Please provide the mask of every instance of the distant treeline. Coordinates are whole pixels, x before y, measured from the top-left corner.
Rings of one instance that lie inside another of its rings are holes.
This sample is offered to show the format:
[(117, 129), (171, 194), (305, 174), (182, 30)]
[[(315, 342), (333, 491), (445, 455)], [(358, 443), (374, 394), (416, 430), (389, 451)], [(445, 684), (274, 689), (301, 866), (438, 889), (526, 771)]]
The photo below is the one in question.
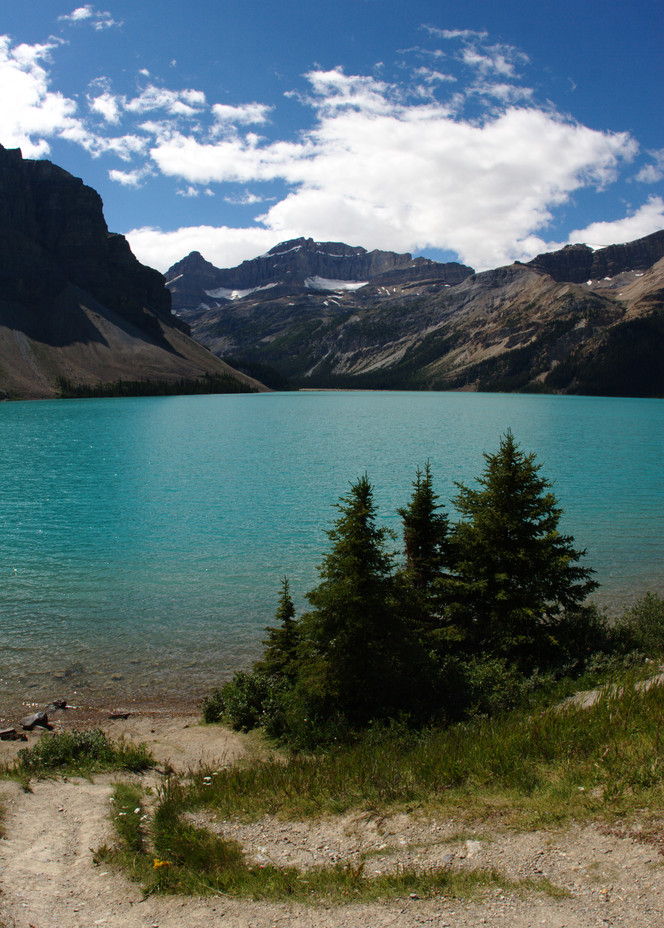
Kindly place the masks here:
[(254, 393), (255, 389), (230, 375), (215, 375), (205, 374), (202, 378), (190, 379), (183, 378), (172, 382), (160, 380), (119, 380), (112, 382), (93, 384), (76, 384), (64, 377), (58, 377), (58, 386), (61, 398), (93, 398), (188, 395), (242, 393)]

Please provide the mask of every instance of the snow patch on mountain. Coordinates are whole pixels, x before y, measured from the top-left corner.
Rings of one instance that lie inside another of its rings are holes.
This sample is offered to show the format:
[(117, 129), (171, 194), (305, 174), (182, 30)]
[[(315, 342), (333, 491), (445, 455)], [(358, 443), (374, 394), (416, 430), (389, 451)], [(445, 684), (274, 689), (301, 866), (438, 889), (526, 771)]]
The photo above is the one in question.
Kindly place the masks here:
[(305, 278), (304, 285), (309, 289), (328, 291), (338, 291), (342, 290), (353, 291), (357, 290), (367, 285), (368, 281), (349, 281), (328, 279), (317, 276)]
[(205, 290), (206, 295), (216, 299), (225, 299), (233, 301), (242, 299), (256, 292), (267, 290), (278, 285), (274, 282), (262, 286), (241, 290), (233, 290), (221, 287), (214, 290)]

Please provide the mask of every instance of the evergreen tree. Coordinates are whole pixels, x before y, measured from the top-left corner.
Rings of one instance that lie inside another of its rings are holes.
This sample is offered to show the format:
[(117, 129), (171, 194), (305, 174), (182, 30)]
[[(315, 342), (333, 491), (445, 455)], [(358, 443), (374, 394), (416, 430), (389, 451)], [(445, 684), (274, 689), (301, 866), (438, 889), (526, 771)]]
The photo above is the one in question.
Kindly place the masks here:
[(573, 547), (574, 538), (557, 532), (562, 512), (551, 489), (551, 483), (540, 475), (534, 454), (525, 454), (508, 430), (495, 454), (485, 454), (486, 466), (477, 489), (470, 489), (458, 482), (459, 494), (453, 502), (465, 520), (456, 525), (453, 534), (456, 551), (456, 578), (447, 586), (454, 603), (453, 612), (466, 637), (465, 647), (472, 653), (491, 653), (516, 661), (525, 672), (555, 662), (559, 642), (555, 633), (597, 585), (590, 577), (593, 571), (578, 564), (585, 552)]
[(438, 496), (433, 489), (433, 481), (429, 460), (423, 472), (417, 469), (411, 499), (408, 505), (397, 510), (402, 519), (405, 560), (405, 574), (409, 583), (417, 590), (426, 593), (430, 590), (432, 583), (442, 575), (449, 562), (449, 550), (448, 535), (449, 521), (437, 502)]
[(255, 664), (255, 668), (267, 674), (282, 678), (292, 683), (295, 678), (297, 670), (297, 653), (299, 638), (299, 628), (295, 616), (295, 608), (291, 597), (288, 578), (284, 577), (275, 618), (277, 625), (266, 629), (268, 634), (263, 643), (265, 649), (263, 659)]
[(302, 644), (300, 654), (298, 685), (301, 698), (315, 701), (317, 710), (322, 716), (336, 714), (354, 726), (364, 724), (373, 718), (388, 715), (399, 697), (396, 684), (403, 637), (398, 631), (398, 623), (393, 598), (392, 556), (385, 549), (388, 530), (376, 526), (376, 512), (371, 485), (366, 475), (352, 485), (349, 494), (336, 505), (341, 515), (327, 533), (332, 546), (319, 568), (321, 583), (306, 595), (313, 609), (302, 617)]
[(402, 517), (405, 564), (400, 576), (399, 607), (412, 635), (411, 646), (408, 651), (410, 690), (406, 698), (407, 706), (414, 715), (424, 718), (437, 716), (448, 703), (449, 679), (450, 630), (447, 624), (444, 580), (448, 578), (451, 565), (451, 548), (449, 540), (449, 519), (438, 503), (438, 496), (434, 491), (430, 465), (428, 461), (423, 472), (417, 469), (411, 498), (407, 506), (397, 510)]

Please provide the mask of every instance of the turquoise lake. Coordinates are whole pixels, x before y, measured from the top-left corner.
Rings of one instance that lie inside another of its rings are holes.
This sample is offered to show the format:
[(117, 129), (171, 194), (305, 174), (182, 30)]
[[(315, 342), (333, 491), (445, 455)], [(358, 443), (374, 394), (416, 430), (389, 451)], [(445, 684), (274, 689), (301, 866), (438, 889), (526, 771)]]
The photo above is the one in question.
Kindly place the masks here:
[(76, 704), (115, 705), (134, 699), (196, 698), (258, 655), (265, 626), (273, 620), (281, 578), (288, 574), (298, 607), (317, 580), (316, 567), (328, 543), (325, 531), (335, 516), (334, 504), (365, 471), (374, 485), (380, 521), (398, 531), (397, 507), (407, 502), (416, 468), (430, 459), (437, 491), (448, 509), (458, 480), (471, 485), (484, 468), (483, 451), (495, 451), (501, 434), (510, 427), (524, 450), (534, 451), (565, 512), (561, 526), (583, 547), (601, 585), (595, 599), (613, 614), (649, 588), (663, 594), (662, 545), (664, 527), (664, 400), (438, 393), (304, 392), (277, 394), (5, 403), (1, 405), (0, 610), (0, 714), (21, 703), (42, 703), (61, 696)]

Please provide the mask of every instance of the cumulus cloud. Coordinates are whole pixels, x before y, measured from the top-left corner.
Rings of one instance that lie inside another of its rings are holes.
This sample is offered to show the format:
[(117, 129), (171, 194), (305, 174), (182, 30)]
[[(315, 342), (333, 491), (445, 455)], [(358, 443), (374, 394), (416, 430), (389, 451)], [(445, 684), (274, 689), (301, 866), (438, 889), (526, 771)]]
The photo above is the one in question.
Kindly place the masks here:
[[(174, 180), (173, 193), (185, 198), (212, 194), (211, 184), (241, 184), (245, 194), (224, 196), (225, 202), (255, 207), (264, 200), (259, 185), (278, 181), (286, 190), (244, 229), (197, 227), (162, 233), (151, 227), (129, 233), (141, 259), (162, 269), (195, 248), (226, 267), (284, 240), (302, 235), (401, 251), (450, 250), (477, 269), (529, 258), (548, 247), (543, 237), (557, 212), (580, 188), (604, 188), (615, 180), (622, 166), (636, 155), (638, 144), (628, 133), (594, 130), (556, 111), (551, 103), (539, 104), (521, 76), (528, 57), (510, 46), (492, 44), (484, 32), (429, 29), (447, 45), (434, 58), (446, 66), (430, 68), (432, 52), (412, 49), (418, 63), (395, 83), (382, 76), (346, 73), (342, 68), (314, 69), (304, 75), (306, 91), (290, 94), (308, 113), (308, 128), (279, 138), (274, 107), (259, 102), (217, 103), (196, 88), (166, 88), (146, 72), (139, 77), (141, 88), (133, 96), (115, 94), (104, 77), (89, 85), (85, 118), (78, 113), (76, 102), (51, 90), (46, 66), (54, 44), (12, 47), (8, 39), (0, 40), (0, 92), (7, 103), (0, 114), (3, 141), (21, 145), (28, 156), (46, 155), (50, 137), (65, 138), (96, 156), (110, 155), (126, 163), (110, 170), (110, 179), (125, 186), (140, 186), (154, 173)], [(655, 198), (626, 218), (588, 232), (627, 237), (625, 230), (661, 227), (661, 200)], [(664, 169), (663, 152), (652, 152), (652, 162), (636, 176), (641, 181), (657, 180)], [(90, 5), (74, 11), (82, 22), (100, 14)], [(471, 77), (463, 82), (447, 69), (452, 66)]]
[(210, 261), (218, 266), (233, 266), (248, 258), (264, 253), (279, 242), (271, 230), (258, 227), (244, 228), (218, 227), (203, 225), (194, 227), (187, 227), (167, 232), (150, 227), (134, 228), (126, 234), (135, 255), (142, 262), (163, 271), (192, 251), (199, 251)]
[(664, 199), (658, 196), (651, 196), (645, 204), (625, 217), (617, 220), (592, 223), (583, 229), (572, 230), (569, 237), (569, 243), (584, 242), (596, 248), (605, 247), (612, 244), (632, 241), (650, 234), (664, 228)]
[(84, 6), (76, 8), (69, 14), (59, 16), (58, 20), (72, 25), (85, 24), (89, 25), (97, 31), (101, 31), (109, 28), (122, 26), (122, 22), (114, 20), (111, 14), (107, 11), (100, 11), (89, 4)]
[(176, 190), (176, 195), (189, 198), (199, 196), (201, 191), (200, 188), (190, 185), (185, 188), (181, 188)]
[(121, 171), (117, 169), (113, 169), (109, 171), (109, 178), (113, 181), (127, 187), (137, 188), (141, 186), (146, 177), (153, 173), (149, 167), (144, 167), (129, 171)]
[(654, 183), (658, 182), (664, 178), (664, 149), (649, 151), (648, 153), (652, 159), (651, 163), (643, 167), (637, 174), (635, 178), (637, 181), (645, 183)]
[(5, 147), (20, 147), (27, 158), (43, 157), (50, 152), (49, 139), (66, 131), (76, 131), (81, 125), (76, 115), (77, 107), (76, 102), (50, 89), (49, 76), (44, 64), (49, 62), (52, 50), (57, 47), (55, 43), (31, 45), (21, 44), (13, 47), (9, 36), (0, 36), (0, 98), (3, 102), (0, 112), (0, 137)]
[(191, 117), (200, 114), (206, 105), (205, 94), (201, 91), (190, 89), (175, 91), (150, 84), (136, 97), (124, 103), (125, 110), (130, 113), (141, 114), (154, 111), (163, 110), (172, 116), (182, 116)]
[(122, 98), (107, 91), (96, 97), (88, 97), (88, 104), (91, 111), (100, 115), (107, 122), (111, 124), (116, 124), (120, 121), (123, 102)]
[(214, 117), (220, 127), (243, 125), (260, 124), (267, 122), (271, 111), (273, 107), (255, 102), (237, 106), (220, 104), (213, 105), (211, 109)]
[(268, 141), (247, 135), (212, 141), (179, 132), (153, 146), (150, 153), (160, 172), (194, 184), (286, 181), (291, 192), (258, 218), (277, 240), (304, 234), (317, 238), (365, 241), (376, 247), (415, 251), (431, 248), (454, 249), (473, 267), (484, 268), (526, 256), (533, 245), (533, 233), (547, 225), (555, 207), (568, 201), (573, 191), (590, 184), (600, 188), (614, 180), (621, 161), (632, 159), (638, 146), (628, 134), (595, 131), (552, 112), (531, 106), (510, 105), (480, 120), (463, 120), (444, 104), (407, 102), (399, 88), (367, 76), (348, 75), (338, 69), (307, 74), (311, 90), (307, 101), (317, 114), (314, 127), (296, 142)]

